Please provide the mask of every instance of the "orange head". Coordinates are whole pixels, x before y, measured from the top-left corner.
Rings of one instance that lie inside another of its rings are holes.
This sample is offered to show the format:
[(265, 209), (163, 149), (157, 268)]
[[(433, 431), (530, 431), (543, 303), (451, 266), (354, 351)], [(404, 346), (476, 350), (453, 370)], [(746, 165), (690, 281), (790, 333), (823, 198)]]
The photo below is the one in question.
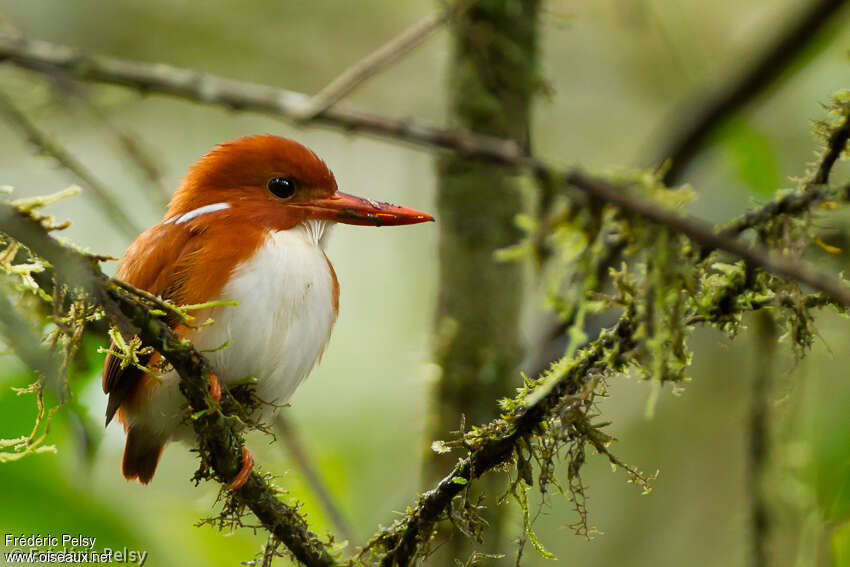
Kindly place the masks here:
[(333, 174), (324, 162), (311, 150), (290, 139), (267, 134), (243, 137), (220, 144), (193, 165), (169, 205), (165, 218), (174, 218), (217, 203), (228, 203), (230, 207), (242, 209), (257, 222), (278, 229), (290, 228), (302, 220), (316, 218), (349, 224), (378, 226), (414, 224), (434, 220), (430, 215), (419, 211), (350, 195), (339, 191)]

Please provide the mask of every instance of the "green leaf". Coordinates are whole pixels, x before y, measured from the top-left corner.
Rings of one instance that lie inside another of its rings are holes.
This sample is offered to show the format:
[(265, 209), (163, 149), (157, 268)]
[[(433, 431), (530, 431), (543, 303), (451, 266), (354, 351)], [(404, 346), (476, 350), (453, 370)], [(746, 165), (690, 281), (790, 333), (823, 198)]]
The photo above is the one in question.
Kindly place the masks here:
[(779, 167), (772, 144), (765, 134), (760, 132), (747, 120), (743, 118), (738, 118), (730, 121), (721, 133), (723, 142), (727, 151), (727, 157), (737, 177), (757, 193), (764, 196), (773, 196), (782, 183)]

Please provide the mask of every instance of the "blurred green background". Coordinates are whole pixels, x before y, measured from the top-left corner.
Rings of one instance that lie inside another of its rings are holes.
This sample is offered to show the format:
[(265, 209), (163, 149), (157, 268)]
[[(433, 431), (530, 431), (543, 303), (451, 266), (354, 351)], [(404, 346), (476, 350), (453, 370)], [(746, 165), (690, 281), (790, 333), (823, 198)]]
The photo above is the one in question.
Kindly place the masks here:
[[(340, 319), (324, 359), (284, 410), (294, 423), (361, 545), (382, 524), (389, 525), (418, 493), (421, 456), (429, 442), (421, 436), (430, 375), (429, 351), (436, 276), (436, 227), (429, 225), (394, 231), (338, 226), (328, 249), (342, 285)], [(648, 386), (628, 377), (613, 379), (603, 411), (618, 439), (613, 452), (644, 471), (661, 470), (651, 495), (645, 496), (599, 457), (585, 467), (591, 522), (601, 532), (588, 542), (565, 527), (576, 520), (569, 501), (550, 495), (535, 528), (540, 541), (564, 563), (586, 566), (746, 565), (748, 560), (748, 501), (744, 485), (749, 388), (756, 360), (749, 331), (733, 342), (712, 331), (700, 331), (690, 342), (696, 353), (691, 381), (677, 397), (665, 390), (652, 420), (644, 418)], [(801, 3), (788, 0), (718, 0), (711, 2), (660, 0), (546, 1), (541, 23), (543, 72), (553, 92), (535, 104), (533, 140), (534, 152), (554, 163), (600, 169), (646, 165), (665, 139), (664, 121), (671, 109), (701, 86), (730, 78), (754, 58), (765, 41), (795, 17)], [(0, 0), (2, 17), (28, 36), (137, 60), (158, 61), (310, 93), (318, 90), (338, 73), (438, 7), (433, 1), (250, 0), (246, 2), (165, 0)], [(100, 355), (94, 355), (90, 371), (78, 373), (72, 385), (77, 413), (61, 411), (48, 438), (60, 451), (0, 465), (0, 533), (77, 533), (98, 538), (98, 547), (147, 549), (149, 565), (237, 565), (258, 553), (265, 537), (246, 528), (224, 535), (195, 523), (215, 513), (216, 485), (189, 483), (197, 462), (186, 446), (170, 445), (150, 487), (125, 482), (119, 472), (123, 438), (119, 425), (100, 432), (105, 403), (98, 378)], [(775, 527), (770, 549), (777, 565), (850, 565), (850, 389), (847, 321), (825, 313), (819, 320), (821, 337), (810, 356), (798, 363), (780, 347), (775, 388), (771, 396), (773, 446), (768, 494)], [(86, 86), (92, 101), (119, 127), (133, 133), (163, 165), (166, 186), (176, 187), (189, 164), (219, 141), (262, 131), (297, 138), (320, 154), (333, 169), (342, 190), (425, 210), (434, 210), (433, 155), (415, 147), (318, 128), (296, 128), (279, 120), (110, 87)], [(699, 194), (691, 212), (718, 222), (770, 197), (773, 187), (791, 187), (815, 155), (810, 120), (824, 118), (822, 106), (834, 91), (850, 86), (850, 14), (845, 10), (767, 93), (715, 136), (686, 175)], [(157, 222), (163, 211), (151, 198), (150, 183), (119, 150), (101, 119), (31, 73), (2, 66), (2, 90), (103, 180), (143, 227)], [(366, 110), (443, 123), (449, 36), (443, 30), (415, 52), (349, 96), (344, 103)], [(0, 130), (0, 184), (14, 186), (17, 197), (44, 194), (66, 188), (73, 180), (5, 123)], [(48, 211), (75, 224), (63, 236), (98, 253), (120, 255), (129, 243), (85, 193), (55, 205)], [(303, 507), (320, 534), (332, 526), (283, 447), (258, 434), (248, 441), (257, 459)], [(32, 426), (34, 401), (10, 391), (33, 377), (9, 354), (0, 358), (0, 439), (26, 434)], [(537, 340), (541, 300), (531, 296), (524, 324), (529, 343)], [(839, 212), (818, 221), (840, 246), (847, 217)], [(827, 266), (837, 272), (847, 264), (847, 249)], [(521, 535), (521, 518), (514, 514), (509, 540)], [(547, 564), (527, 548), (523, 565)], [(81, 426), (94, 433), (91, 446), (81, 445)], [(835, 178), (847, 178), (846, 163)], [(513, 565), (511, 556), (493, 564)]]

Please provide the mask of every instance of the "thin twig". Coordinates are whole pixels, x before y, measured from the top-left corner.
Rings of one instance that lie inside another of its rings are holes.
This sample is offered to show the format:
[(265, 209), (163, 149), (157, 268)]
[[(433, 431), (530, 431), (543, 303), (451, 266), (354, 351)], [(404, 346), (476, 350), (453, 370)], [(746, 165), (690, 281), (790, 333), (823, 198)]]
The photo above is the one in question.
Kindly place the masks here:
[(845, 201), (850, 195), (850, 186), (845, 186), (837, 189), (823, 185), (812, 187), (807, 192), (794, 192), (775, 198), (763, 206), (752, 210), (724, 225), (720, 232), (721, 236), (736, 237), (748, 229), (757, 227), (781, 214), (793, 214), (830, 200)]
[(281, 439), (307, 481), (334, 526), (343, 539), (348, 541), (350, 545), (354, 545), (355, 541), (354, 532), (336, 503), (329, 490), (300, 440), (298, 435), (298, 431), (283, 414), (278, 414), (275, 423), (277, 437)]
[(41, 151), (52, 157), (64, 168), (74, 175), (83, 185), (89, 189), (97, 201), (107, 214), (105, 215), (113, 225), (130, 238), (135, 238), (141, 231), (140, 227), (124, 211), (120, 205), (111, 194), (109, 190), (91, 171), (48, 135), (40, 130), (5, 94), (0, 93), (0, 110), (6, 118), (23, 132), (29, 141)]
[(108, 131), (118, 143), (118, 147), (132, 164), (144, 175), (148, 185), (153, 189), (150, 193), (157, 202), (164, 207), (168, 204), (172, 196), (171, 192), (165, 183), (162, 166), (150, 151), (141, 141), (137, 133), (128, 131), (116, 124), (114, 120), (102, 109), (91, 101), (87, 93), (74, 90), (71, 91), (78, 95), (77, 99)]
[(140, 298), (146, 300), (156, 307), (182, 324), (187, 326), (191, 326), (192, 317), (185, 312), (181, 310), (181, 306), (177, 306), (169, 301), (147, 291), (135, 287), (119, 279), (113, 278), (111, 283)]
[(846, 201), (850, 198), (850, 185), (836, 189), (830, 188), (827, 184), (834, 166), (847, 147), (850, 136), (850, 115), (845, 115), (840, 119), (844, 121), (830, 133), (826, 142), (826, 146), (811, 176), (801, 190), (778, 197), (764, 206), (748, 212), (725, 225), (720, 232), (724, 236), (737, 236), (746, 230), (759, 226), (781, 214), (792, 214), (829, 200)]
[(364, 82), (385, 69), (412, 51), (421, 44), (443, 25), (456, 16), (470, 4), (470, 0), (460, 0), (444, 11), (427, 16), (348, 68), (312, 97), (303, 108), (296, 113), (300, 120), (309, 121), (324, 112)]
[(761, 56), (754, 59), (753, 64), (732, 81), (718, 88), (700, 87), (698, 96), (690, 95), (672, 111), (659, 132), (675, 132), (668, 143), (653, 160), (658, 164), (669, 158), (672, 162), (664, 177), (665, 184), (675, 184), (680, 180), (683, 173), (715, 128), (767, 89), (785, 71), (811, 39), (847, 2), (843, 0), (816, 0), (799, 15), (792, 18), (792, 23), (765, 48)]
[(808, 185), (813, 186), (827, 184), (833, 167), (847, 148), (850, 137), (850, 117), (845, 110), (845, 115), (841, 118), (843, 122), (840, 126), (831, 132), (826, 142), (826, 148)]

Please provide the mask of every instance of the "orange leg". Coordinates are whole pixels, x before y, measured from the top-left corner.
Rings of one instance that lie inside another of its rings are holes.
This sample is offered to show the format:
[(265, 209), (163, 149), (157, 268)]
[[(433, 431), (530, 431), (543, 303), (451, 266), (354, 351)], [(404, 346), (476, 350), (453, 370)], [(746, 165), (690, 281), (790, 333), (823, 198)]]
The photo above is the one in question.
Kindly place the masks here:
[(254, 462), (252, 454), (244, 445), (242, 448), (242, 468), (226, 488), (229, 490), (235, 490), (240, 488), (245, 485), (252, 472)]

